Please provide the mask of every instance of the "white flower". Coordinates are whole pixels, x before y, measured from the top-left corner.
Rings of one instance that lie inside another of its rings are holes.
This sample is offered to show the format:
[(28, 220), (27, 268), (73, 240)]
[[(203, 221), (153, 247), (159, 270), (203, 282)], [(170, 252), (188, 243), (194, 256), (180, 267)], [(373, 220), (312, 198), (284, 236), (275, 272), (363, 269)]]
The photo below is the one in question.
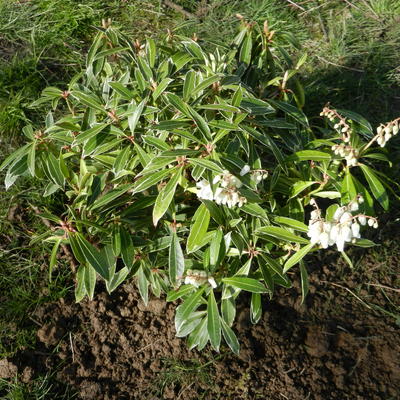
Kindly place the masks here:
[(201, 199), (209, 200), (213, 200), (213, 194), (211, 186), (207, 180), (203, 180), (196, 183), (196, 185), (199, 189), (197, 192), (197, 197)]
[(367, 220), (365, 215), (364, 215), (360, 215), (358, 218), (359, 223), (364, 226), (365, 224), (366, 226)]
[(346, 207), (341, 207), (337, 208), (334, 214), (333, 219), (337, 221), (340, 220), (340, 219), (344, 213), (346, 209)]
[(349, 223), (352, 219), (352, 215), (351, 213), (346, 211), (347, 212), (344, 212), (340, 218), (339, 222), (342, 224), (344, 224)]
[(209, 277), (208, 280), (208, 281), (212, 288), (216, 288), (217, 286), (217, 285), (214, 278), (213, 277)]
[(354, 243), (361, 237), (360, 233), (361, 225), (366, 225), (368, 220), (368, 226), (378, 228), (378, 223), (376, 219), (362, 214), (353, 216), (352, 212), (356, 212), (359, 208), (358, 204), (364, 201), (363, 196), (359, 195), (355, 199), (348, 204), (344, 206), (337, 208), (334, 214), (332, 221), (325, 221), (321, 216), (321, 210), (317, 205), (315, 199), (311, 199), (310, 203), (316, 208), (311, 213), (311, 217), (309, 221), (307, 234), (310, 239), (310, 244), (319, 244), (321, 248), (325, 249), (332, 245), (336, 244), (338, 251), (343, 251), (345, 244), (349, 242)]
[(368, 219), (368, 224), (371, 228), (374, 224), (374, 220), (372, 219)]
[(354, 238), (360, 238), (360, 225), (356, 222), (354, 222), (351, 226), (352, 234)]
[(350, 211), (358, 211), (359, 207), (358, 203), (355, 201), (351, 203), (350, 204)]
[(247, 174), (250, 170), (251, 169), (249, 165), (245, 165), (241, 170), (240, 172), (240, 176), (243, 176)]
[(322, 232), (319, 238), (321, 246), (321, 247), (325, 249), (328, 248), (329, 244), (329, 234), (326, 232)]
[(345, 242), (343, 237), (341, 236), (343, 235), (339, 235), (339, 236), (336, 241), (336, 243), (338, 251), (342, 252), (344, 249), (344, 244)]
[(206, 271), (200, 270), (187, 270), (185, 279), (184, 283), (187, 284), (191, 284), (196, 287), (198, 287), (203, 284), (207, 282), (213, 287), (211, 288), (216, 288), (217, 286), (215, 280), (212, 276), (208, 276)]

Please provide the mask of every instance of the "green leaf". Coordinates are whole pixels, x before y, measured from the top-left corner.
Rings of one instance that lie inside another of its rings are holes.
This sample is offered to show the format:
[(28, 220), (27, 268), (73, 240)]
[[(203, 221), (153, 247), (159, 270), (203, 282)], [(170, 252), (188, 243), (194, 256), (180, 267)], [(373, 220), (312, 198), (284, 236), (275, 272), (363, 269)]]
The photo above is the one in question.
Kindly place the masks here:
[(132, 195), (143, 191), (158, 183), (159, 182), (165, 177), (169, 175), (175, 170), (171, 169), (167, 169), (169, 168), (162, 170), (151, 174), (147, 176), (139, 178), (139, 179), (133, 186), (132, 191)]
[(281, 101), (269, 99), (267, 101), (274, 107), (279, 109), (283, 111), (294, 119), (302, 125), (306, 127), (308, 127), (309, 126), (308, 121), (306, 116), (301, 110), (294, 106), (288, 103)]
[(291, 218), (279, 216), (275, 216), (274, 218), (274, 222), (281, 225), (285, 225), (295, 230), (303, 232), (308, 232), (308, 227), (302, 222)]
[(268, 217), (266, 212), (260, 205), (253, 203), (246, 203), (239, 209), (250, 215), (264, 219), (268, 221)]
[(129, 128), (132, 134), (135, 132), (136, 127), (145, 105), (147, 101), (147, 99), (143, 99), (142, 102), (137, 105), (130, 105), (128, 109), (129, 114), (128, 117), (128, 122)]
[(210, 271), (214, 271), (218, 265), (225, 252), (225, 245), (223, 233), (221, 229), (217, 229), (215, 233), (210, 245)]
[(29, 171), (32, 177), (36, 176), (35, 175), (35, 161), (36, 146), (33, 142), (28, 153), (27, 158), (27, 163)]
[(262, 314), (261, 295), (258, 293), (252, 293), (251, 299), (250, 314), (250, 318), (252, 323), (255, 324), (260, 320)]
[(81, 301), (86, 295), (87, 294), (85, 284), (85, 267), (82, 265), (80, 265), (77, 271), (76, 277), (75, 296), (75, 302), (77, 303)]
[(188, 108), (188, 105), (181, 100), (178, 96), (172, 93), (169, 93), (165, 95), (169, 103), (178, 110), (184, 115), (189, 118), (192, 118)]
[(252, 35), (250, 30), (246, 35), (240, 47), (239, 60), (239, 61), (244, 63), (248, 66), (249, 66), (251, 61), (252, 44)]
[(292, 267), (305, 257), (312, 249), (314, 246), (314, 244), (310, 243), (308, 245), (304, 246), (289, 258), (286, 262), (284, 266), (283, 272), (285, 273)]
[(159, 193), (156, 199), (155, 204), (153, 210), (153, 223), (155, 227), (158, 222), (168, 209), (175, 194), (176, 188), (179, 181), (181, 177), (181, 170), (178, 170), (172, 177), (169, 181)]
[(205, 288), (201, 288), (192, 294), (177, 308), (175, 318), (175, 327), (177, 331), (188, 318), (189, 316), (195, 309), (198, 305), (200, 301)]
[(154, 101), (156, 101), (158, 97), (162, 94), (171, 82), (173, 82), (173, 79), (169, 78), (164, 78), (157, 86), (154, 92), (153, 93), (153, 97)]
[(225, 340), (229, 347), (235, 354), (239, 354), (240, 346), (236, 336), (232, 329), (230, 328), (223, 318), (220, 319), (221, 323), (221, 326), (223, 335)]
[(267, 290), (263, 284), (256, 280), (251, 278), (243, 277), (232, 277), (230, 278), (223, 278), (222, 281), (226, 284), (244, 290), (254, 293), (265, 293), (268, 291)]
[(285, 161), (309, 161), (307, 160), (314, 161), (328, 161), (332, 158), (331, 154), (320, 151), (314, 150), (301, 150), (287, 157)]
[(376, 200), (380, 203), (384, 210), (388, 210), (389, 206), (389, 199), (386, 190), (382, 184), (379, 179), (375, 174), (373, 169), (364, 164), (360, 164), (360, 166), (368, 183), (372, 193)]
[(300, 193), (312, 185), (319, 182), (313, 181), (296, 181), (291, 188), (291, 192), (290, 197), (291, 198), (297, 197)]
[(192, 285), (183, 285), (177, 290), (172, 290), (169, 292), (168, 292), (166, 300), (167, 302), (171, 302), (176, 300), (187, 295), (195, 289), (196, 288)]
[(126, 267), (124, 267), (117, 272), (113, 274), (112, 278), (108, 281), (106, 281), (106, 286), (108, 293), (112, 292), (125, 280), (129, 273), (129, 269)]
[(210, 86), (221, 79), (221, 76), (217, 74), (218, 75), (213, 75), (203, 80), (202, 82), (192, 89), (190, 98), (191, 97), (196, 97), (197, 94)]
[(126, 193), (126, 192), (134, 187), (134, 184), (125, 184), (119, 186), (114, 189), (111, 190), (96, 200), (91, 207), (92, 211), (96, 209), (104, 206), (109, 204), (110, 203), (114, 200)]
[(129, 90), (126, 86), (119, 82), (108, 82), (109, 86), (124, 99), (127, 100), (132, 100), (134, 97), (134, 95), (133, 91)]
[(175, 285), (178, 279), (182, 278), (184, 271), (184, 258), (177, 234), (174, 232), (171, 236), (171, 242), (169, 252), (169, 275), (171, 283)]
[(187, 101), (191, 98), (192, 94), (195, 84), (196, 79), (196, 75), (195, 71), (191, 70), (186, 73), (184, 80), (183, 91), (183, 101)]
[(206, 121), (201, 115), (191, 108), (189, 111), (197, 127), (204, 137), (206, 139), (211, 141), (212, 137), (210, 129), (207, 122)]
[(120, 227), (121, 243), (121, 253), (122, 259), (125, 265), (129, 270), (132, 268), (134, 261), (135, 253), (133, 244), (132, 239), (130, 234), (127, 230), (122, 227)]
[(86, 264), (84, 268), (85, 270), (84, 277), (86, 292), (87, 293), (90, 300), (93, 300), (96, 282), (96, 272), (94, 268), (90, 265)]
[(29, 143), (15, 151), (5, 158), (5, 159), (0, 166), (0, 172), (6, 168), (9, 165), (14, 162), (16, 162), (22, 158), (29, 152), (31, 145), (31, 143)]
[(304, 301), (307, 295), (309, 288), (308, 274), (304, 264), (304, 262), (300, 262), (300, 269), (301, 279), (302, 299), (302, 303), (304, 303)]
[(217, 164), (215, 162), (208, 159), (204, 159), (200, 158), (196, 159), (192, 158), (187, 159), (191, 164), (202, 167), (214, 172), (219, 173), (217, 174), (223, 173), (223, 169)]
[(80, 250), (82, 254), (87, 261), (95, 270), (101, 276), (106, 280), (110, 279), (109, 278), (109, 267), (108, 260), (89, 242), (80, 234), (76, 234), (75, 237)]
[(341, 196), (342, 204), (346, 204), (353, 200), (357, 195), (357, 191), (354, 180), (349, 170), (347, 170), (344, 178), (341, 185)]
[(54, 155), (50, 152), (48, 152), (46, 158), (46, 163), (49, 175), (49, 176), (54, 183), (61, 187), (65, 186), (64, 185), (64, 176), (60, 168), (59, 162), (58, 161)]
[(214, 295), (213, 290), (211, 290), (208, 297), (207, 314), (207, 328), (210, 339), (211, 344), (213, 348), (218, 352), (221, 340), (221, 325), (220, 318), (216, 301)]
[(258, 229), (255, 233), (258, 236), (271, 236), (280, 240), (283, 240), (289, 242), (302, 243), (306, 244), (310, 242), (308, 240), (296, 235), (284, 228), (272, 226), (266, 226)]
[(195, 219), (193, 224), (191, 226), (189, 235), (186, 246), (187, 253), (195, 252), (199, 246), (203, 245), (203, 240), (207, 232), (210, 220), (210, 213), (205, 205), (201, 204), (197, 210), (193, 218)]
[(146, 277), (143, 264), (142, 264), (138, 271), (138, 284), (139, 292), (144, 303), (146, 307), (148, 303), (148, 295), (149, 297), (148, 290), (148, 281)]
[(370, 240), (366, 239), (357, 239), (357, 241), (353, 244), (356, 246), (364, 248), (368, 248), (376, 246), (378, 246), (377, 244)]
[(87, 94), (81, 91), (77, 90), (73, 90), (71, 93), (73, 97), (77, 99), (83, 104), (87, 106), (95, 109), (103, 113), (106, 113), (106, 110), (104, 105), (103, 105), (99, 102), (97, 97), (93, 94)]
[(98, 124), (89, 129), (79, 133), (76, 137), (73, 143), (77, 145), (81, 144), (94, 137), (99, 133), (105, 129), (109, 124), (110, 123), (101, 123), (103, 124)]

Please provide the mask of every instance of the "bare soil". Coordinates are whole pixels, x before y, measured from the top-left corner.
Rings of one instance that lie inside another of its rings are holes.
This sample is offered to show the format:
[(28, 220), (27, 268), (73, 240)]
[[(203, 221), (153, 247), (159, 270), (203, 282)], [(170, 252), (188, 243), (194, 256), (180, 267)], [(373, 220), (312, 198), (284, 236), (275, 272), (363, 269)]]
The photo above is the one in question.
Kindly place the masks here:
[(224, 346), (219, 354), (207, 348), (201, 352), (187, 350), (185, 339), (176, 338), (173, 323), (175, 304), (166, 304), (164, 299), (152, 298), (147, 307), (140, 300), (133, 282), (126, 283), (111, 295), (99, 291), (94, 300), (75, 304), (72, 296), (38, 308), (32, 318), (42, 325), (37, 332), (36, 349), (23, 351), (10, 359), (0, 361), (0, 377), (11, 379), (17, 372), (27, 382), (40, 374), (56, 371), (57, 381), (72, 385), (77, 391), (77, 399), (129, 399), (151, 400), (162, 399), (262, 399), (375, 400), (400, 398), (400, 360), (399, 321), (392, 312), (400, 306), (398, 291), (393, 290), (399, 282), (399, 253), (386, 244), (387, 252), (383, 255), (374, 250), (354, 252), (353, 257), (360, 263), (352, 270), (334, 255), (330, 258), (316, 259), (308, 265), (310, 277), (310, 292), (303, 305), (297, 276), (293, 274), (294, 288), (278, 290), (272, 301), (265, 300), (263, 317), (258, 324), (252, 325), (249, 320), (248, 299), (244, 294), (234, 327), (239, 336), (241, 347), (240, 356), (234, 356)]

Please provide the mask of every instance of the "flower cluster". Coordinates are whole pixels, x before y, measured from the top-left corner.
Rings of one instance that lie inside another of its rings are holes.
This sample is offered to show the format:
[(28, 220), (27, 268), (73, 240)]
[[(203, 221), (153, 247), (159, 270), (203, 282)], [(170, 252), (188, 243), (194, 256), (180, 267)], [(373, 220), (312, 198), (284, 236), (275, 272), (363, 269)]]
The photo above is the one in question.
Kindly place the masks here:
[(320, 116), (323, 116), (327, 118), (332, 122), (334, 123), (334, 128), (342, 133), (342, 140), (347, 144), (350, 140), (351, 129), (345, 118), (340, 115), (336, 110), (330, 109), (330, 108), (326, 106), (320, 114)]
[[(208, 200), (213, 200), (220, 205), (227, 205), (230, 209), (236, 205), (240, 207), (247, 202), (246, 198), (240, 195), (238, 189), (243, 185), (241, 181), (227, 170), (224, 170), (222, 174), (217, 175), (213, 180), (213, 185), (218, 185), (216, 188), (214, 193), (210, 184), (207, 180), (204, 179), (196, 183), (197, 189), (198, 189), (197, 194), (198, 198)], [(251, 179), (256, 185), (262, 181), (267, 176), (266, 171), (259, 170), (251, 171)], [(240, 176), (243, 176), (249, 173), (251, 169), (249, 165), (245, 165), (240, 172)]]
[(220, 205), (226, 205), (231, 208), (237, 205), (240, 207), (247, 201), (245, 197), (241, 196), (238, 190), (242, 185), (242, 182), (228, 171), (224, 169), (223, 173), (218, 175), (214, 178), (213, 183), (215, 185), (219, 184), (214, 193), (210, 184), (208, 181), (203, 179), (196, 184), (198, 190), (197, 194), (198, 198), (208, 200), (213, 200)]
[(338, 251), (343, 251), (345, 243), (354, 242), (360, 237), (360, 225), (366, 225), (368, 220), (368, 225), (377, 228), (378, 224), (375, 218), (361, 214), (353, 215), (352, 212), (358, 211), (360, 205), (364, 200), (362, 196), (358, 194), (357, 198), (345, 206), (337, 208), (333, 216), (333, 221), (328, 221), (324, 220), (321, 215), (321, 211), (318, 207), (314, 199), (309, 203), (316, 208), (311, 213), (311, 217), (309, 224), (308, 235), (312, 244), (318, 244), (325, 249), (332, 245), (336, 244)]
[(358, 165), (358, 163), (357, 159), (359, 154), (357, 149), (353, 148), (352, 146), (343, 144), (337, 144), (332, 146), (332, 149), (336, 155), (340, 155), (340, 156), (345, 158), (349, 167)]
[(392, 137), (398, 133), (400, 128), (399, 124), (399, 120), (398, 119), (390, 122), (386, 125), (381, 124), (377, 129), (377, 143), (382, 147), (386, 146), (387, 141), (391, 139)]
[(185, 279), (184, 283), (187, 284), (191, 284), (196, 287), (198, 287), (202, 285), (207, 282), (210, 284), (212, 288), (216, 288), (217, 286), (215, 280), (212, 276), (208, 276), (206, 271), (202, 270), (189, 270), (191, 269), (187, 270)]

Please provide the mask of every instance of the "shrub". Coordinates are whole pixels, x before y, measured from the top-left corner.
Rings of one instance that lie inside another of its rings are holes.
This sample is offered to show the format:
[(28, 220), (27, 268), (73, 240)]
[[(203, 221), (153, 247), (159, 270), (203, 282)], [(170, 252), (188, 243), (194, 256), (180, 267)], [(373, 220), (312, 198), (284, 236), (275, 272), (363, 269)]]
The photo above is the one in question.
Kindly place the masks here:
[(243, 290), (251, 293), (250, 317), (254, 324), (260, 319), (263, 292), (272, 297), (276, 285), (290, 287), (289, 270), (299, 263), (303, 298), (307, 293), (307, 272), (303, 257), (317, 249), (335, 245), (347, 259), (344, 248), (351, 245), (368, 247), (374, 244), (359, 236), (364, 225), (378, 227), (373, 208), (388, 209), (387, 178), (371, 166), (371, 162), (389, 162), (384, 145), (398, 130), (398, 119), (380, 127), (376, 136), (368, 122), (359, 115), (327, 106), (312, 125), (302, 111), (304, 96), (297, 74), (306, 57), (293, 62), (288, 53), (296, 41), (285, 32), (276, 32), (241, 20), (241, 29), (231, 45), (215, 43), (213, 53), (206, 53), (198, 41), (169, 32), (164, 41), (156, 44), (151, 38), (142, 44), (131, 40), (109, 26), (100, 29), (87, 55), (86, 70), (74, 78), (65, 90), (53, 87), (47, 88), (35, 105), (50, 101), (55, 112), (49, 112), (43, 129), (23, 128), (29, 142), (7, 158), (0, 169), (8, 168), (5, 180), (7, 189), (20, 175), (29, 174), (47, 182), (44, 196), (63, 196), (65, 209), (43, 211), (42, 216), (53, 223), (54, 228), (35, 239), (55, 243), (50, 258), (50, 268), (55, 266), (58, 249), (69, 245), (79, 265), (76, 274), (75, 299), (93, 298), (97, 279), (102, 279), (110, 293), (127, 278), (135, 277), (143, 301), (147, 303), (150, 289), (157, 297), (165, 292), (167, 301), (181, 300), (174, 319), (178, 337), (188, 336), (189, 347), (203, 348), (209, 340), (214, 349), (219, 350), (222, 336), (234, 353), (240, 350), (233, 328), (237, 298)]

